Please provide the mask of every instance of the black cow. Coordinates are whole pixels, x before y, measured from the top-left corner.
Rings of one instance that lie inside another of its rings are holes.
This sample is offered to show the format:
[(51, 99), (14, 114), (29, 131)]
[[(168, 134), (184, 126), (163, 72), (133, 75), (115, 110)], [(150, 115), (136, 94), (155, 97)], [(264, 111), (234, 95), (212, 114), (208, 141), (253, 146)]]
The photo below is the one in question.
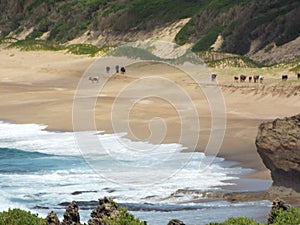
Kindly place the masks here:
[(300, 71), (297, 75), (298, 81), (300, 78)]
[(122, 75), (123, 74), (126, 72), (125, 67), (121, 67), (120, 72), (121, 70)]
[(234, 81), (237, 82), (238, 82), (239, 78), (240, 77), (234, 76)]
[(287, 81), (288, 79), (288, 75), (282, 75), (282, 81)]
[(250, 84), (252, 80), (252, 76), (249, 76), (249, 82)]

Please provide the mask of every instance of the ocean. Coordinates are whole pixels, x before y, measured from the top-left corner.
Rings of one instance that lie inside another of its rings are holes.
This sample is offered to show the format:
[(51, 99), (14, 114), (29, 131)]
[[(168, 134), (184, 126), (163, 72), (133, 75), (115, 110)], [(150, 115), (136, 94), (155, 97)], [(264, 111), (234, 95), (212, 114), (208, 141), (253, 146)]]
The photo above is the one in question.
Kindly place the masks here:
[[(142, 220), (146, 220), (151, 225), (166, 225), (170, 219), (176, 218), (182, 220), (189, 225), (202, 225), (213, 221), (218, 222), (225, 220), (228, 216), (246, 216), (251, 217), (261, 222), (265, 222), (271, 206), (269, 201), (259, 201), (233, 204), (219, 199), (206, 199), (201, 193), (222, 190), (222, 186), (235, 186), (241, 175), (252, 172), (254, 170), (235, 166), (236, 162), (230, 162), (218, 157), (207, 156), (199, 152), (185, 152), (185, 147), (175, 143), (157, 146), (142, 142), (134, 142), (125, 138), (123, 134), (101, 134), (97, 135), (103, 144), (113, 150), (106, 154), (95, 154), (79, 148), (76, 139), (76, 134), (72, 132), (57, 132), (45, 130), (48, 126), (35, 124), (15, 124), (0, 122), (0, 212), (12, 208), (19, 208), (31, 211), (45, 217), (51, 210), (56, 211), (61, 220), (67, 204), (74, 200), (79, 202), (79, 210), (82, 222), (86, 222), (97, 200), (105, 196), (112, 198)], [(142, 154), (133, 151), (122, 144), (124, 142), (135, 149), (155, 149), (155, 151), (148, 154), (144, 150)], [(83, 132), (83, 136), (96, 135), (91, 132)], [(244, 187), (238, 191), (252, 191)]]

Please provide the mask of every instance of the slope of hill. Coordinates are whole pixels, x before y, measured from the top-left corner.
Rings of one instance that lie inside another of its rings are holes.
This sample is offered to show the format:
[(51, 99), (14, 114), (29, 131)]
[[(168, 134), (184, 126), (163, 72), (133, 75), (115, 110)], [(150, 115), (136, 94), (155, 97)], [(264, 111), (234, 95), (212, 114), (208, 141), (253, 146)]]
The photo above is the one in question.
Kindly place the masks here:
[[(1, 0), (0, 5), (1, 12), (0, 19), (0, 36), (8, 36), (49, 39), (64, 43), (85, 36), (84, 41), (95, 44), (99, 46), (120, 44), (125, 42), (148, 38), (159, 29), (163, 29), (184, 18), (192, 18), (179, 31), (174, 39), (179, 45), (188, 44), (192, 45), (194, 52), (210, 50), (218, 38), (218, 43), (213, 50), (245, 55), (259, 62), (266, 63), (272, 63), (284, 60), (284, 55), (289, 54), (288, 60), (299, 59), (300, 53), (298, 41), (294, 41), (300, 36), (300, 2), (296, 0), (268, 0), (264, 1), (254, 0), (67, 0)], [(283, 51), (285, 44), (289, 46), (287, 51)]]

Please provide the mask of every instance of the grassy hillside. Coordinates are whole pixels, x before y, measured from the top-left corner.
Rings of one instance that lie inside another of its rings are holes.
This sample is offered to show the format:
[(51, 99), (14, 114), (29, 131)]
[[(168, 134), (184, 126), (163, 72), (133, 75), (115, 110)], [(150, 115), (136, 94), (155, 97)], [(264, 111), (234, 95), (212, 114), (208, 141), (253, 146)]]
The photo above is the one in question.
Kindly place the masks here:
[[(266, 49), (272, 42), (277, 46), (281, 46), (300, 36), (300, 0), (269, 0), (265, 1), (253, 0), (67, 0), (1, 0), (0, 5), (2, 11), (0, 18), (0, 35), (4, 36), (11, 35), (19, 36), (26, 31), (31, 30), (25, 36), (29, 39), (41, 38), (62, 43), (70, 41), (84, 34), (91, 40), (101, 39), (97, 43), (102, 46), (119, 44), (144, 38), (157, 28), (162, 28), (182, 18), (192, 18), (177, 34), (175, 40), (180, 46), (187, 43), (192, 44), (194, 52), (209, 50), (220, 33), (224, 40), (219, 51), (248, 55), (254, 54), (261, 49)], [(296, 57), (300, 54), (295, 52)]]

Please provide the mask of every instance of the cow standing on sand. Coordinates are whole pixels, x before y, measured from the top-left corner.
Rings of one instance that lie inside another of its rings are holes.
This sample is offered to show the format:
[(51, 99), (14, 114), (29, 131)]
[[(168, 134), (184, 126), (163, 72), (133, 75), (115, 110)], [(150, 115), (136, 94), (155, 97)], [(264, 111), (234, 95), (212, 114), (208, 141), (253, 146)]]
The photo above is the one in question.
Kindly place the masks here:
[(121, 71), (122, 74), (126, 74), (124, 73), (126, 72), (125, 67), (121, 67), (120, 71)]
[(234, 76), (234, 81), (237, 82), (238, 82), (239, 78), (240, 77)]
[(288, 79), (288, 75), (282, 75), (282, 81), (287, 81)]
[(297, 78), (299, 81), (300, 77), (300, 71), (297, 75)]
[(211, 80), (214, 81), (215, 81), (215, 80), (217, 76), (217, 74), (212, 74), (211, 76)]
[(260, 76), (256, 75), (254, 76), (253, 77), (254, 83), (258, 83), (256, 82), (258, 81)]
[(249, 76), (249, 83), (253, 82), (252, 81), (252, 76)]
[(258, 78), (261, 84), (262, 82), (263, 84), (264, 77), (263, 76), (259, 76), (259, 78)]
[(247, 77), (248, 76), (242, 75), (240, 75), (240, 82), (245, 82), (245, 81)]

